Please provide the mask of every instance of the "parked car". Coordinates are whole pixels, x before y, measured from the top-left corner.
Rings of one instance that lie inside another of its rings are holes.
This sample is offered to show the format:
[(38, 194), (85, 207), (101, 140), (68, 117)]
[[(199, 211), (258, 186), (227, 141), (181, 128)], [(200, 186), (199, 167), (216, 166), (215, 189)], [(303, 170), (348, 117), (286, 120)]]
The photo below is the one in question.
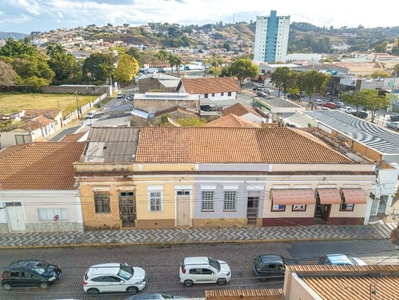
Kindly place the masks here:
[(62, 273), (61, 268), (57, 265), (52, 264), (44, 261), (36, 260), (18, 260), (11, 263), (6, 269), (3, 273), (1, 277), (1, 284), (4, 289), (8, 290), (12, 287), (40, 287), (44, 289), (55, 282), (61, 277)]
[(340, 107), (339, 110), (347, 113), (351, 114), (356, 111), (351, 107), (349, 106), (342, 106), (344, 107)]
[(314, 99), (313, 102), (315, 105), (321, 106), (325, 103), (320, 99)]
[(220, 285), (224, 285), (231, 280), (231, 270), (228, 264), (224, 261), (219, 260), (208, 257), (187, 257), (182, 260), (179, 270), (179, 275), (181, 283), (188, 287), (192, 286), (193, 284), (208, 283), (216, 283)]
[(338, 106), (334, 103), (332, 102), (326, 102), (328, 103), (324, 103), (323, 106), (326, 107), (331, 108), (329, 109), (334, 109)]
[(319, 258), (318, 263), (320, 265), (336, 265), (334, 266), (342, 265), (354, 265), (352, 266), (358, 265), (362, 266), (363, 265), (367, 265), (364, 261), (358, 258), (345, 255), (346, 254), (328, 254)]
[(154, 300), (173, 299), (186, 299), (189, 297), (183, 296), (179, 296), (162, 293), (139, 293), (141, 294), (134, 295), (127, 298), (124, 300)]
[(92, 110), (87, 113), (85, 118), (87, 119), (91, 119), (95, 116), (96, 112), (97, 111)]
[(301, 94), (288, 94), (285, 96), (289, 99), (295, 100), (299, 100), (301, 98)]
[(266, 93), (262, 91), (258, 91), (257, 94), (257, 96), (262, 97), (267, 97), (267, 94)]
[(390, 120), (393, 121), (399, 121), (399, 114), (395, 115), (390, 116)]
[(368, 113), (365, 111), (355, 111), (351, 114), (357, 117), (362, 118), (364, 119), (368, 117)]
[(256, 277), (262, 281), (266, 281), (268, 279), (280, 278), (284, 278), (285, 274), (285, 266), (294, 264), (292, 261), (279, 255), (273, 254), (263, 254), (265, 255), (260, 255), (255, 258), (253, 262), (253, 270)]
[(86, 293), (92, 296), (96, 296), (100, 293), (109, 292), (127, 292), (131, 294), (135, 294), (145, 288), (146, 284), (146, 273), (141, 267), (133, 267), (127, 264), (117, 263), (105, 263), (91, 266), (86, 272), (83, 279), (83, 288)]
[(387, 127), (397, 130), (399, 129), (399, 121), (394, 121), (396, 122), (388, 122), (386, 123)]
[(342, 102), (335, 102), (337, 106), (337, 108), (340, 108), (345, 106), (346, 105)]

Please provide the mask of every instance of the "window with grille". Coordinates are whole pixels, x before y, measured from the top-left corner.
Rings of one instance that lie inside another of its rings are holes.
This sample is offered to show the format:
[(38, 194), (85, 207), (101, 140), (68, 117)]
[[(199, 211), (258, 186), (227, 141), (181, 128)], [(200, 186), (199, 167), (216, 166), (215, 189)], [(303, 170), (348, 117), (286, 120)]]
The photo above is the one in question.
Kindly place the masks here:
[(201, 206), (201, 210), (204, 211), (213, 211), (214, 209), (214, 191), (202, 191)]
[(67, 209), (65, 208), (40, 208), (37, 210), (38, 212), (39, 221), (54, 221), (55, 216), (59, 216), (57, 220), (62, 221), (64, 221), (68, 219), (67, 213)]
[(150, 211), (153, 212), (157, 212), (162, 210), (162, 192), (160, 191), (151, 191), (149, 195), (150, 199)]
[(95, 212), (98, 213), (109, 213), (111, 212), (110, 207), (110, 198), (109, 193), (99, 193), (95, 192), (94, 195)]
[(224, 194), (224, 211), (231, 211), (236, 210), (236, 191), (225, 191)]

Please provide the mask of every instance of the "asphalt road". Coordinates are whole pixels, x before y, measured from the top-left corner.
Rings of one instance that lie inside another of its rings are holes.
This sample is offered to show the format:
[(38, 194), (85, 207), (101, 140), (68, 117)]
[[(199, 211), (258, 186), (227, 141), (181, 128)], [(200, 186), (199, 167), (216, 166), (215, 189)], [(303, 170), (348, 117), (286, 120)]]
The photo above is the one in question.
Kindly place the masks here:
[[(315, 263), (319, 256), (329, 253), (343, 253), (358, 257), (370, 264), (398, 264), (398, 255), (393, 245), (386, 240), (364, 240), (362, 241), (335, 241), (313, 242), (267, 243), (217, 244), (207, 244), (143, 246), (138, 246), (111, 248), (65, 248), (0, 250), (0, 265), (2, 270), (12, 261), (18, 259), (40, 259), (60, 265), (63, 270), (63, 276), (57, 283), (45, 290), (37, 288), (16, 288), (9, 291), (0, 288), (0, 300), (15, 299), (91, 299), (83, 293), (82, 284), (83, 275), (90, 265), (107, 262), (125, 262), (137, 266), (143, 267), (147, 273), (147, 285), (144, 292), (161, 292), (192, 297), (205, 297), (205, 290), (218, 289), (243, 289), (282, 288), (284, 282), (280, 281), (261, 282), (252, 277), (252, 261), (258, 254), (275, 253), (291, 258), (298, 259), (305, 263)], [(227, 261), (232, 269), (232, 281), (223, 287), (215, 284), (203, 285), (196, 285), (188, 288), (179, 283), (178, 270), (181, 260), (187, 256), (209, 256)], [(97, 299), (125, 299), (129, 295), (123, 294), (109, 294), (97, 297)]]

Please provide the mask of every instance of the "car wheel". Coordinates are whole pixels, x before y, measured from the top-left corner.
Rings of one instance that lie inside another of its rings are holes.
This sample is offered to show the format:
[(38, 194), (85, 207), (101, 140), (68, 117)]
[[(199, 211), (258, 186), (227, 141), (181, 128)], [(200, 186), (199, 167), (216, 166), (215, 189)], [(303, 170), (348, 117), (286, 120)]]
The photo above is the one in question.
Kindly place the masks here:
[(99, 290), (94, 288), (90, 288), (92, 289), (88, 289), (86, 293), (91, 296), (97, 296), (99, 294)]
[(44, 282), (41, 282), (40, 284), (40, 288), (45, 289), (48, 287), (48, 283)]
[(193, 281), (191, 280), (186, 280), (185, 279), (184, 284), (186, 287), (191, 287), (193, 285)]
[(266, 277), (261, 277), (258, 279), (262, 282), (266, 282), (267, 278), (266, 280)]
[(4, 284), (3, 287), (5, 290), (10, 290), (11, 289), (11, 285), (9, 284)]
[(227, 280), (223, 278), (221, 278), (217, 280), (217, 284), (220, 285), (225, 285), (227, 282)]
[(133, 295), (137, 293), (138, 292), (138, 288), (136, 287), (130, 286), (132, 287), (128, 287), (126, 290), (128, 293)]

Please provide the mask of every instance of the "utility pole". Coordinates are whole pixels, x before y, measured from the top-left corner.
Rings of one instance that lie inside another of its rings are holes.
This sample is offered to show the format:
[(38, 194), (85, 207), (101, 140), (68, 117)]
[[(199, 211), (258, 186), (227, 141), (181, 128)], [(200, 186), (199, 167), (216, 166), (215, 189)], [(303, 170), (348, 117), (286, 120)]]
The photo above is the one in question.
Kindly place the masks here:
[(78, 121), (80, 118), (80, 114), (79, 109), (80, 111), (79, 104), (79, 100), (77, 90), (75, 91), (76, 101), (77, 113)]

